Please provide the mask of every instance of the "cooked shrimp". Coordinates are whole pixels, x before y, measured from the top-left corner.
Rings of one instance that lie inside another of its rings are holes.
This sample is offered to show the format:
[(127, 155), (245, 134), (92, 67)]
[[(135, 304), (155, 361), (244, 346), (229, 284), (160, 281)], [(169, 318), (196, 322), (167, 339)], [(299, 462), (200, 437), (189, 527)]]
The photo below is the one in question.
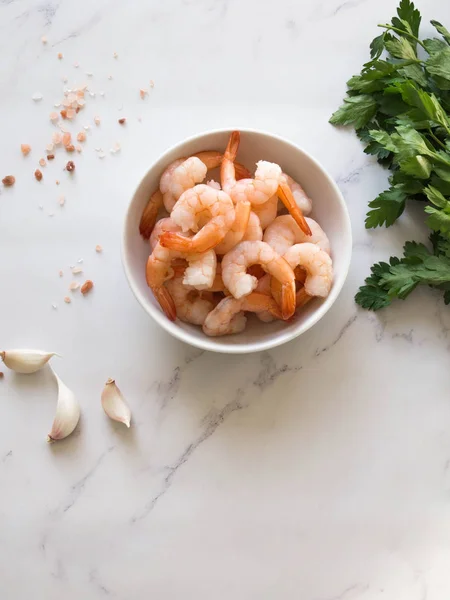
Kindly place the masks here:
[(263, 238), (263, 232), (260, 220), (256, 213), (252, 210), (250, 213), (247, 228), (241, 241), (261, 241)]
[(258, 161), (254, 179), (249, 178), (238, 181), (236, 179), (235, 167), (234, 163), (240, 143), (240, 135), (239, 131), (233, 131), (230, 136), (221, 167), (221, 177), (222, 189), (230, 194), (234, 202), (246, 199), (250, 201), (253, 206), (265, 203), (276, 193), (282, 174), (281, 168), (277, 164), (264, 161)]
[(212, 179), (212, 180), (207, 181), (206, 184), (207, 185), (217, 190), (220, 190), (221, 188), (220, 183), (219, 183)]
[(140, 234), (142, 235), (144, 239), (149, 239), (155, 225), (158, 213), (163, 204), (163, 197), (160, 190), (156, 190), (151, 196), (142, 215), (139, 227)]
[(269, 227), (265, 230), (263, 240), (267, 243), (279, 254), (283, 256), (288, 249), (295, 244), (307, 242), (314, 244), (329, 254), (330, 252), (330, 246), (328, 238), (317, 222), (309, 218), (304, 218), (311, 231), (311, 235), (307, 237), (290, 215), (283, 215), (277, 217)]
[[(216, 190), (202, 183), (184, 192), (176, 204), (172, 212), (171, 217), (175, 223), (181, 227), (184, 232), (190, 231), (197, 232), (192, 238), (188, 238), (178, 233), (166, 232), (161, 235), (160, 242), (166, 247), (189, 253), (202, 252), (215, 247), (223, 240), (226, 234), (230, 229), (235, 219), (235, 210), (231, 199), (225, 192)], [(200, 230), (200, 224), (204, 225)]]
[(173, 209), (176, 202), (180, 197), (184, 191), (193, 187), (196, 183), (200, 183), (206, 177), (207, 169), (206, 165), (198, 158), (194, 156), (187, 159), (179, 159), (170, 164), (166, 169), (161, 177), (160, 184), (160, 190), (163, 195), (163, 200), (166, 210), (170, 213)]
[[(217, 151), (203, 151), (193, 155), (201, 160), (206, 166), (208, 170), (210, 170), (221, 166), (222, 161), (224, 155)], [(245, 178), (250, 178), (251, 174), (246, 167), (241, 164), (236, 162), (235, 165), (236, 179), (239, 180)]]
[(263, 294), (253, 293), (239, 300), (231, 297), (225, 298), (208, 314), (203, 325), (203, 329), (204, 333), (210, 336), (218, 336), (238, 333), (244, 330), (247, 320), (244, 313), (245, 311), (259, 313), (265, 311), (271, 311), (279, 318), (281, 317), (279, 309), (275, 301), (269, 296)]
[(310, 215), (312, 208), (312, 201), (307, 195), (299, 183), (298, 183), (291, 177), (285, 173), (283, 173), (282, 178), (284, 182), (288, 185), (291, 191), (297, 205), (304, 215)]
[(213, 250), (202, 255), (191, 255), (175, 251), (164, 247), (158, 242), (148, 259), (146, 269), (146, 276), (147, 284), (152, 290), (161, 307), (170, 320), (175, 320), (176, 316), (176, 308), (168, 290), (164, 287), (164, 283), (173, 277), (174, 273), (171, 264), (174, 259), (185, 258), (189, 265), (186, 269), (184, 274), (184, 278), (190, 285), (194, 284), (198, 288), (203, 289), (211, 286), (214, 280), (215, 272), (215, 254)]
[(286, 207), (293, 218), (304, 234), (309, 236), (311, 235), (311, 231), (300, 208), (297, 205), (290, 188), (287, 183), (281, 182), (277, 190), (278, 196)]
[(264, 230), (274, 221), (277, 216), (278, 206), (278, 199), (277, 195), (273, 195), (268, 201), (263, 204), (257, 206), (253, 206), (252, 209), (253, 211), (259, 218), (262, 230)]
[(251, 202), (253, 206), (264, 204), (276, 193), (300, 227), (306, 235), (310, 235), (309, 228), (300, 209), (297, 205), (292, 192), (283, 175), (279, 165), (265, 161), (258, 161), (254, 179), (243, 179), (237, 182), (235, 176), (234, 162), (240, 142), (240, 135), (238, 131), (233, 131), (230, 136), (221, 166), (221, 178), (222, 188), (229, 193), (234, 203), (245, 198)]
[(158, 220), (155, 225), (151, 234), (150, 239), (150, 247), (152, 252), (159, 240), (161, 234), (166, 231), (181, 232), (181, 228), (169, 217)]
[(171, 270), (171, 262), (173, 258), (178, 258), (180, 254), (163, 247), (158, 242), (148, 259), (146, 269), (146, 277), (147, 283), (166, 315), (170, 320), (175, 321), (176, 317), (176, 308), (173, 300), (167, 288), (164, 287), (165, 280), (172, 278), (173, 273)]
[(165, 286), (174, 302), (176, 309), (176, 315), (182, 321), (202, 326), (207, 316), (214, 308), (214, 303), (201, 292), (191, 289), (183, 284), (182, 277), (176, 277), (166, 282)]
[(308, 295), (313, 296), (326, 297), (330, 291), (333, 278), (333, 272), (332, 261), (329, 255), (316, 245), (309, 243), (303, 243), (292, 246), (284, 255), (284, 260), (293, 268), (300, 266), (306, 270), (306, 278), (304, 284), (305, 291)]
[(258, 279), (246, 272), (247, 267), (256, 264), (261, 265), (263, 269), (281, 283), (282, 290), (281, 295), (281, 307), (283, 318), (288, 320), (295, 310), (295, 278), (293, 270), (285, 260), (281, 257), (265, 242), (256, 241), (252, 242), (247, 241), (241, 243), (223, 257), (222, 264), (222, 277), (225, 284), (234, 297), (238, 299), (251, 293), (258, 284)]
[(296, 307), (297, 309), (302, 307), (310, 301), (313, 297), (313, 296), (308, 295), (304, 287), (302, 287), (297, 291), (296, 296)]
[(233, 224), (230, 229), (226, 234), (223, 240), (215, 248), (215, 252), (220, 255), (224, 255), (236, 246), (243, 238), (247, 230), (251, 211), (251, 203), (245, 200), (235, 204), (235, 219)]
[(213, 284), (215, 278), (217, 262), (216, 254), (214, 250), (211, 249), (201, 254), (193, 254), (186, 257), (189, 264), (185, 271), (183, 282), (184, 285), (194, 287), (195, 289), (202, 290), (209, 289)]

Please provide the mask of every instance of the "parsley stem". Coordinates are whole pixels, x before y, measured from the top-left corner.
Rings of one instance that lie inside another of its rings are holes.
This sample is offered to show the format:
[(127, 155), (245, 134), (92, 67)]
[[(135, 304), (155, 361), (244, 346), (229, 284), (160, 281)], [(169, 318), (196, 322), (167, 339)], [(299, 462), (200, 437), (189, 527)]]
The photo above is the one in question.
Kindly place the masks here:
[(429, 134), (435, 142), (439, 144), (445, 151), (446, 149), (446, 147), (442, 141), (432, 132), (431, 128), (429, 128)]
[(425, 46), (422, 42), (422, 41), (412, 34), (408, 32), (386, 24), (378, 24), (378, 28), (379, 27), (394, 31), (399, 34), (403, 36), (407, 36), (411, 38), (417, 43), (421, 46), (427, 51), (426, 47)]

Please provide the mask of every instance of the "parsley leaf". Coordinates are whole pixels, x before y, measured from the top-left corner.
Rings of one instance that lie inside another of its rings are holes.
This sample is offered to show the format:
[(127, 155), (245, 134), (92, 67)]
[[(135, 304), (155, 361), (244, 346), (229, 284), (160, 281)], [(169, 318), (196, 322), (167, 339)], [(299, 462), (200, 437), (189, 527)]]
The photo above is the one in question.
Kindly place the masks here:
[(419, 10), (415, 9), (414, 4), (408, 0), (401, 0), (401, 1), (397, 10), (397, 14), (399, 18), (393, 17), (392, 22), (393, 26), (411, 33), (416, 37), (418, 37), (421, 20), (421, 16)]
[(444, 38), (449, 45), (450, 45), (450, 32), (439, 22), (435, 20), (431, 20), (430, 22), (436, 29)]
[(378, 59), (381, 55), (384, 49), (384, 45), (385, 33), (383, 32), (382, 34), (378, 36), (373, 39), (370, 45), (370, 55), (372, 59)]
[(384, 225), (388, 227), (394, 223), (404, 211), (407, 195), (401, 187), (391, 187), (390, 189), (383, 192), (368, 204), (371, 209), (367, 214), (365, 225), (367, 229)]
[(387, 291), (380, 286), (380, 280), (383, 274), (389, 272), (390, 265), (386, 263), (380, 263), (372, 266), (372, 275), (365, 279), (365, 285), (360, 287), (358, 292), (355, 297), (355, 301), (363, 308), (376, 311), (389, 305), (391, 301)]
[(438, 52), (430, 55), (427, 60), (425, 65), (426, 69), (430, 74), (438, 77), (439, 86), (443, 89), (450, 90), (450, 46), (447, 47)]
[(331, 124), (338, 125), (353, 125), (357, 129), (361, 128), (372, 119), (376, 112), (377, 106), (376, 101), (369, 95), (364, 94), (346, 98), (343, 105), (333, 114), (329, 121)]

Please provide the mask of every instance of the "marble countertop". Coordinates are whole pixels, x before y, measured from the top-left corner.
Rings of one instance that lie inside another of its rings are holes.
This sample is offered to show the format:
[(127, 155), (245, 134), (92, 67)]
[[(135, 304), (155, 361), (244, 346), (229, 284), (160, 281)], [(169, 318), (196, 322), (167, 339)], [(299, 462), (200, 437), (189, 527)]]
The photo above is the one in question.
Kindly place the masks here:
[[(1, 347), (43, 347), (63, 355), (54, 361), (55, 370), (80, 399), (83, 417), (75, 434), (57, 445), (44, 442), (53, 418), (56, 390), (49, 371), (28, 378), (7, 372), (0, 384), (0, 576), (2, 600), (179, 599), (442, 600), (450, 595), (450, 484), (449, 309), (430, 290), (418, 290), (406, 301), (376, 315), (356, 308), (352, 297), (373, 263), (399, 251), (405, 239), (422, 239), (426, 234), (420, 213), (410, 208), (394, 228), (370, 232), (363, 229), (367, 202), (386, 186), (387, 173), (365, 154), (354, 134), (333, 129), (326, 121), (342, 99), (346, 81), (368, 57), (368, 43), (377, 33), (376, 24), (390, 19), (397, 4), (392, 0), (282, 0), (272, 3), (249, 0), (201, 0), (133, 1), (4, 0), (0, 1), (1, 175), (15, 174), (16, 186), (0, 191), (0, 343)], [(269, 352), (246, 356), (224, 356), (198, 351), (171, 338), (143, 313), (127, 286), (121, 265), (120, 241), (123, 218), (132, 190), (149, 163), (170, 145), (201, 130), (227, 126), (261, 128), (289, 138), (314, 155), (336, 179), (349, 205), (354, 235), (354, 254), (347, 282), (338, 301), (320, 323), (296, 341)], [(84, 153), (75, 155), (74, 177), (62, 171), (65, 158), (60, 150), (39, 185), (32, 175), (53, 131), (48, 115), (62, 96), (65, 76), (69, 87), (87, 81), (92, 91), (73, 131), (90, 122)], [(114, 376), (132, 408), (133, 425), (130, 431), (104, 417), (99, 398), (106, 378)], [(87, 298), (75, 295), (70, 306), (63, 302), (70, 279), (69, 267), (79, 261), (96, 288)], [(442, 0), (418, 0), (426, 24), (431, 17), (450, 25), (450, 7)], [(31, 143), (33, 153), (23, 158), (19, 144)], [(138, 89), (148, 88), (152, 79), (155, 85), (143, 101)], [(118, 141), (122, 149), (114, 155), (108, 151)], [(37, 91), (44, 96), (39, 103), (30, 99)], [(66, 197), (65, 207), (57, 205), (60, 194)], [(101, 126), (92, 125), (95, 114), (101, 117)]]

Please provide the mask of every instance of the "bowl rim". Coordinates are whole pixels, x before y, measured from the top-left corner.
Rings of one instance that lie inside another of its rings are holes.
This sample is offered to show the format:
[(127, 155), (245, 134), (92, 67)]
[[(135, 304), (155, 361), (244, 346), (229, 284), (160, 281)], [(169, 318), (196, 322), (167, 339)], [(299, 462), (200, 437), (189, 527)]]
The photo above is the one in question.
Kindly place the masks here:
[(291, 341), (307, 331), (317, 323), (330, 309), (338, 297), (346, 280), (350, 266), (352, 251), (352, 233), (350, 215), (344, 198), (337, 184), (325, 168), (311, 154), (295, 143), (281, 136), (263, 130), (243, 127), (237, 128), (240, 132), (263, 135), (277, 140), (289, 146), (295, 151), (299, 151), (311, 160), (328, 181), (336, 195), (346, 224), (345, 238), (347, 242), (344, 248), (343, 262), (344, 266), (339, 283), (332, 288), (331, 292), (317, 308), (310, 318), (297, 329), (286, 330), (285, 334), (274, 338), (255, 342), (230, 344), (221, 343), (219, 338), (211, 337), (197, 338), (179, 327), (178, 323), (170, 321), (158, 308), (152, 305), (136, 286), (132, 274), (127, 249), (127, 232), (130, 228), (129, 224), (131, 208), (138, 191), (143, 181), (156, 164), (162, 161), (179, 147), (197, 141), (206, 136), (217, 134), (231, 133), (235, 128), (226, 127), (203, 131), (199, 133), (186, 138), (172, 145), (154, 160), (142, 176), (135, 187), (127, 207), (123, 227), (121, 245), (121, 256), (123, 268), (130, 288), (142, 308), (167, 332), (178, 339), (199, 349), (228, 354), (244, 354), (265, 351)]

